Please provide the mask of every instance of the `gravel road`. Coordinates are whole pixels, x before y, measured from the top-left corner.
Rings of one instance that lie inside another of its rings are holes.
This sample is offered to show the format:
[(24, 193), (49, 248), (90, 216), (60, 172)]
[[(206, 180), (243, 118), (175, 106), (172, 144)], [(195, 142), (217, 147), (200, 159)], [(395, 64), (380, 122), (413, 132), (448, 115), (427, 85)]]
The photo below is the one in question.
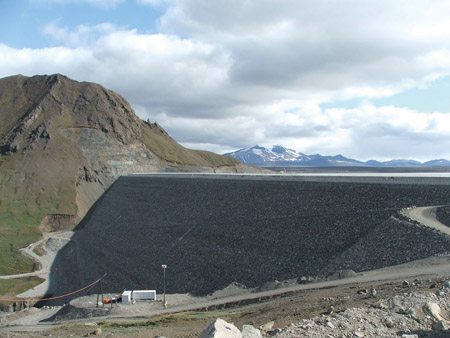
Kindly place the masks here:
[(424, 207), (415, 207), (407, 208), (402, 210), (402, 214), (413, 220), (423, 224), (428, 227), (433, 228), (442, 232), (450, 236), (450, 228), (440, 222), (436, 218), (436, 210), (441, 206), (426, 206)]
[[(51, 267), (59, 250), (70, 241), (71, 236), (73, 235), (73, 231), (66, 231), (64, 232), (53, 232), (44, 234), (42, 238), (39, 241), (35, 242), (20, 250), (22, 254), (38, 262), (39, 266), (39, 270), (30, 273), (26, 273), (3, 276), (0, 276), (0, 279), (8, 279), (21, 278), (33, 276), (37, 276), (44, 279), (44, 282), (33, 288), (23, 293), (18, 295), (18, 297), (27, 298), (38, 298), (44, 296), (48, 289), (51, 272)], [(41, 256), (37, 255), (33, 250), (40, 246), (45, 250), (45, 254)]]
[[(50, 309), (34, 309), (15, 319), (8, 321), (8, 327), (0, 328), (4, 332), (38, 332), (54, 328), (67, 320), (79, 323), (106, 322), (127, 322), (140, 321), (150, 317), (196, 310), (204, 311), (232, 309), (244, 313), (252, 306), (274, 307), (281, 311), (285, 311), (277, 303), (289, 302), (289, 298), (299, 295), (301, 303), (305, 302), (305, 290), (312, 294), (320, 290), (328, 290), (325, 294), (337, 294), (342, 287), (346, 287), (354, 293), (358, 290), (370, 286), (384, 288), (391, 283), (400, 283), (404, 280), (419, 280), (428, 281), (448, 275), (450, 267), (450, 257), (435, 257), (396, 266), (360, 273), (355, 277), (302, 285), (295, 284), (282, 288), (263, 292), (253, 293), (237, 288), (222, 291), (207, 297), (195, 297), (188, 295), (171, 294), (166, 296), (168, 301), (168, 307), (164, 309), (161, 302), (144, 302), (133, 305), (117, 305), (112, 308), (99, 309), (95, 307), (96, 295), (77, 298), (71, 302), (72, 306)], [(281, 312), (272, 316), (285, 316), (286, 312)], [(230, 292), (241, 292), (241, 295), (229, 295)], [(173, 332), (177, 332), (181, 329), (175, 327)], [(98, 315), (94, 318), (91, 317), (96, 311)], [(51, 317), (52, 321), (43, 321)], [(320, 301), (314, 299), (314, 304)], [(101, 311), (106, 315), (101, 317)], [(69, 332), (64, 332), (69, 336)], [(202, 327), (206, 327), (205, 323)]]

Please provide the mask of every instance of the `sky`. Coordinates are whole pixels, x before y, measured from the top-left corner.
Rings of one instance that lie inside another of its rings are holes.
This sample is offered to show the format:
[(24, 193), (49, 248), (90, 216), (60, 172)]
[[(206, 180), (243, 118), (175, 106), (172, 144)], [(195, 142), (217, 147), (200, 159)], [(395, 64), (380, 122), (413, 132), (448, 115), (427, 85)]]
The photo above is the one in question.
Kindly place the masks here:
[(281, 145), (307, 154), (342, 155), (361, 160), (415, 159), (423, 161), (450, 157), (450, 0), (125, 0), (0, 0), (0, 77), (22, 74), (27, 76), (60, 73), (78, 81), (95, 82), (122, 95), (131, 105), (139, 117), (160, 124), (173, 138), (186, 147), (223, 153), (258, 144), (262, 146)]

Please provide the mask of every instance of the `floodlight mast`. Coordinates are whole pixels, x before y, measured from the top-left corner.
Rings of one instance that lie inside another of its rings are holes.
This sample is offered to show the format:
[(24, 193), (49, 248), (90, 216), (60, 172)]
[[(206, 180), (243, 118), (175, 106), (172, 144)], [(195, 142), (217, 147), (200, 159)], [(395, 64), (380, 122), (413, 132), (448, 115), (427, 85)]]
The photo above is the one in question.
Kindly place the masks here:
[(168, 266), (164, 264), (161, 266), (163, 270), (163, 307), (166, 308), (167, 306), (166, 297), (165, 299), (166, 288), (165, 275), (165, 271), (167, 267)]

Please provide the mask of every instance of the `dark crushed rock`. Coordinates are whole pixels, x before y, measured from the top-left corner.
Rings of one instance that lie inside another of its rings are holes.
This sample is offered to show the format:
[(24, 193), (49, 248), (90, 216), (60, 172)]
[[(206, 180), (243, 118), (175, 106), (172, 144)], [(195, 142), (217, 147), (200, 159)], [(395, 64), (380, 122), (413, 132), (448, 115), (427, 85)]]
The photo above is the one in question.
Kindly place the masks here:
[(63, 307), (54, 315), (42, 321), (43, 322), (65, 321), (91, 318), (101, 316), (106, 316), (110, 312), (110, 308), (106, 307), (105, 308), (101, 307), (93, 309), (94, 308), (87, 308), (75, 307), (69, 304), (69, 305)]
[(450, 226), (450, 206), (443, 206), (445, 207), (441, 207), (437, 208), (436, 213), (436, 218), (442, 223)]
[(444, 235), (438, 231), (419, 225), (415, 225), (409, 222), (402, 221), (395, 217), (391, 217), (371, 230), (356, 243), (330, 262), (323, 271), (322, 274), (326, 275), (337, 270), (348, 269), (359, 271), (370, 270), (403, 263), (437, 255), (448, 252), (450, 247), (450, 237)]
[[(125, 289), (156, 289), (158, 293), (162, 292), (162, 264), (167, 264), (167, 292), (203, 295), (222, 289), (234, 281), (254, 288), (276, 280), (284, 280), (305, 276), (325, 276), (338, 270), (349, 269), (357, 271), (401, 263), (435, 254), (450, 252), (450, 243), (445, 235), (405, 222), (397, 222), (390, 218), (402, 208), (411, 206), (448, 204), (450, 186), (334, 183), (263, 180), (233, 180), (186, 178), (121, 177), (98, 201), (77, 228), (72, 240), (59, 253), (54, 263), (49, 294), (61, 295), (83, 287), (106, 273), (103, 283), (104, 292), (120, 292)], [(69, 302), (66, 298), (52, 303), (60, 304)], [(96, 285), (87, 293), (97, 293)]]

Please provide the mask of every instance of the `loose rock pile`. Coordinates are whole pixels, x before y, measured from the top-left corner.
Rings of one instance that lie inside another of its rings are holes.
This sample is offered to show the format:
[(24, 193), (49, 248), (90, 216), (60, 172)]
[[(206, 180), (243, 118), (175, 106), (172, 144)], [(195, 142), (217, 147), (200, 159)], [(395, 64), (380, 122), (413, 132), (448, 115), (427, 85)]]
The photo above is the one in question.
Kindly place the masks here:
[[(332, 311), (317, 317), (296, 322), (282, 329), (274, 327), (274, 322), (269, 322), (257, 328), (250, 325), (244, 325), (241, 331), (234, 325), (219, 318), (208, 326), (202, 333), (201, 338), (226, 337), (246, 338), (269, 337), (287, 338), (296, 337), (326, 338), (375, 337), (409, 338), (430, 337), (437, 338), (450, 337), (450, 282), (446, 281), (437, 293), (422, 291), (408, 292), (386, 299), (380, 299), (368, 308), (349, 308), (344, 311), (336, 313)], [(373, 294), (373, 290), (366, 292)]]
[(403, 263), (416, 260), (427, 257), (436, 256), (446, 252), (450, 241), (450, 237), (444, 235), (439, 231), (431, 229), (419, 224), (414, 225), (410, 222), (400, 219), (395, 215), (368, 231), (366, 236), (362, 236), (360, 240), (329, 262), (325, 268), (321, 271), (321, 275), (327, 275), (338, 270), (350, 269), (358, 272), (366, 270), (370, 270)]
[(449, 329), (450, 301), (450, 283), (446, 282), (444, 286), (436, 293), (426, 292), (410, 292), (384, 300), (380, 300), (371, 307), (367, 308), (351, 308), (339, 313), (319, 317), (294, 323), (274, 335), (274, 337), (284, 338), (289, 337), (316, 337), (320, 338), (347, 337), (406, 337), (410, 338), (423, 337), (450, 337)]

